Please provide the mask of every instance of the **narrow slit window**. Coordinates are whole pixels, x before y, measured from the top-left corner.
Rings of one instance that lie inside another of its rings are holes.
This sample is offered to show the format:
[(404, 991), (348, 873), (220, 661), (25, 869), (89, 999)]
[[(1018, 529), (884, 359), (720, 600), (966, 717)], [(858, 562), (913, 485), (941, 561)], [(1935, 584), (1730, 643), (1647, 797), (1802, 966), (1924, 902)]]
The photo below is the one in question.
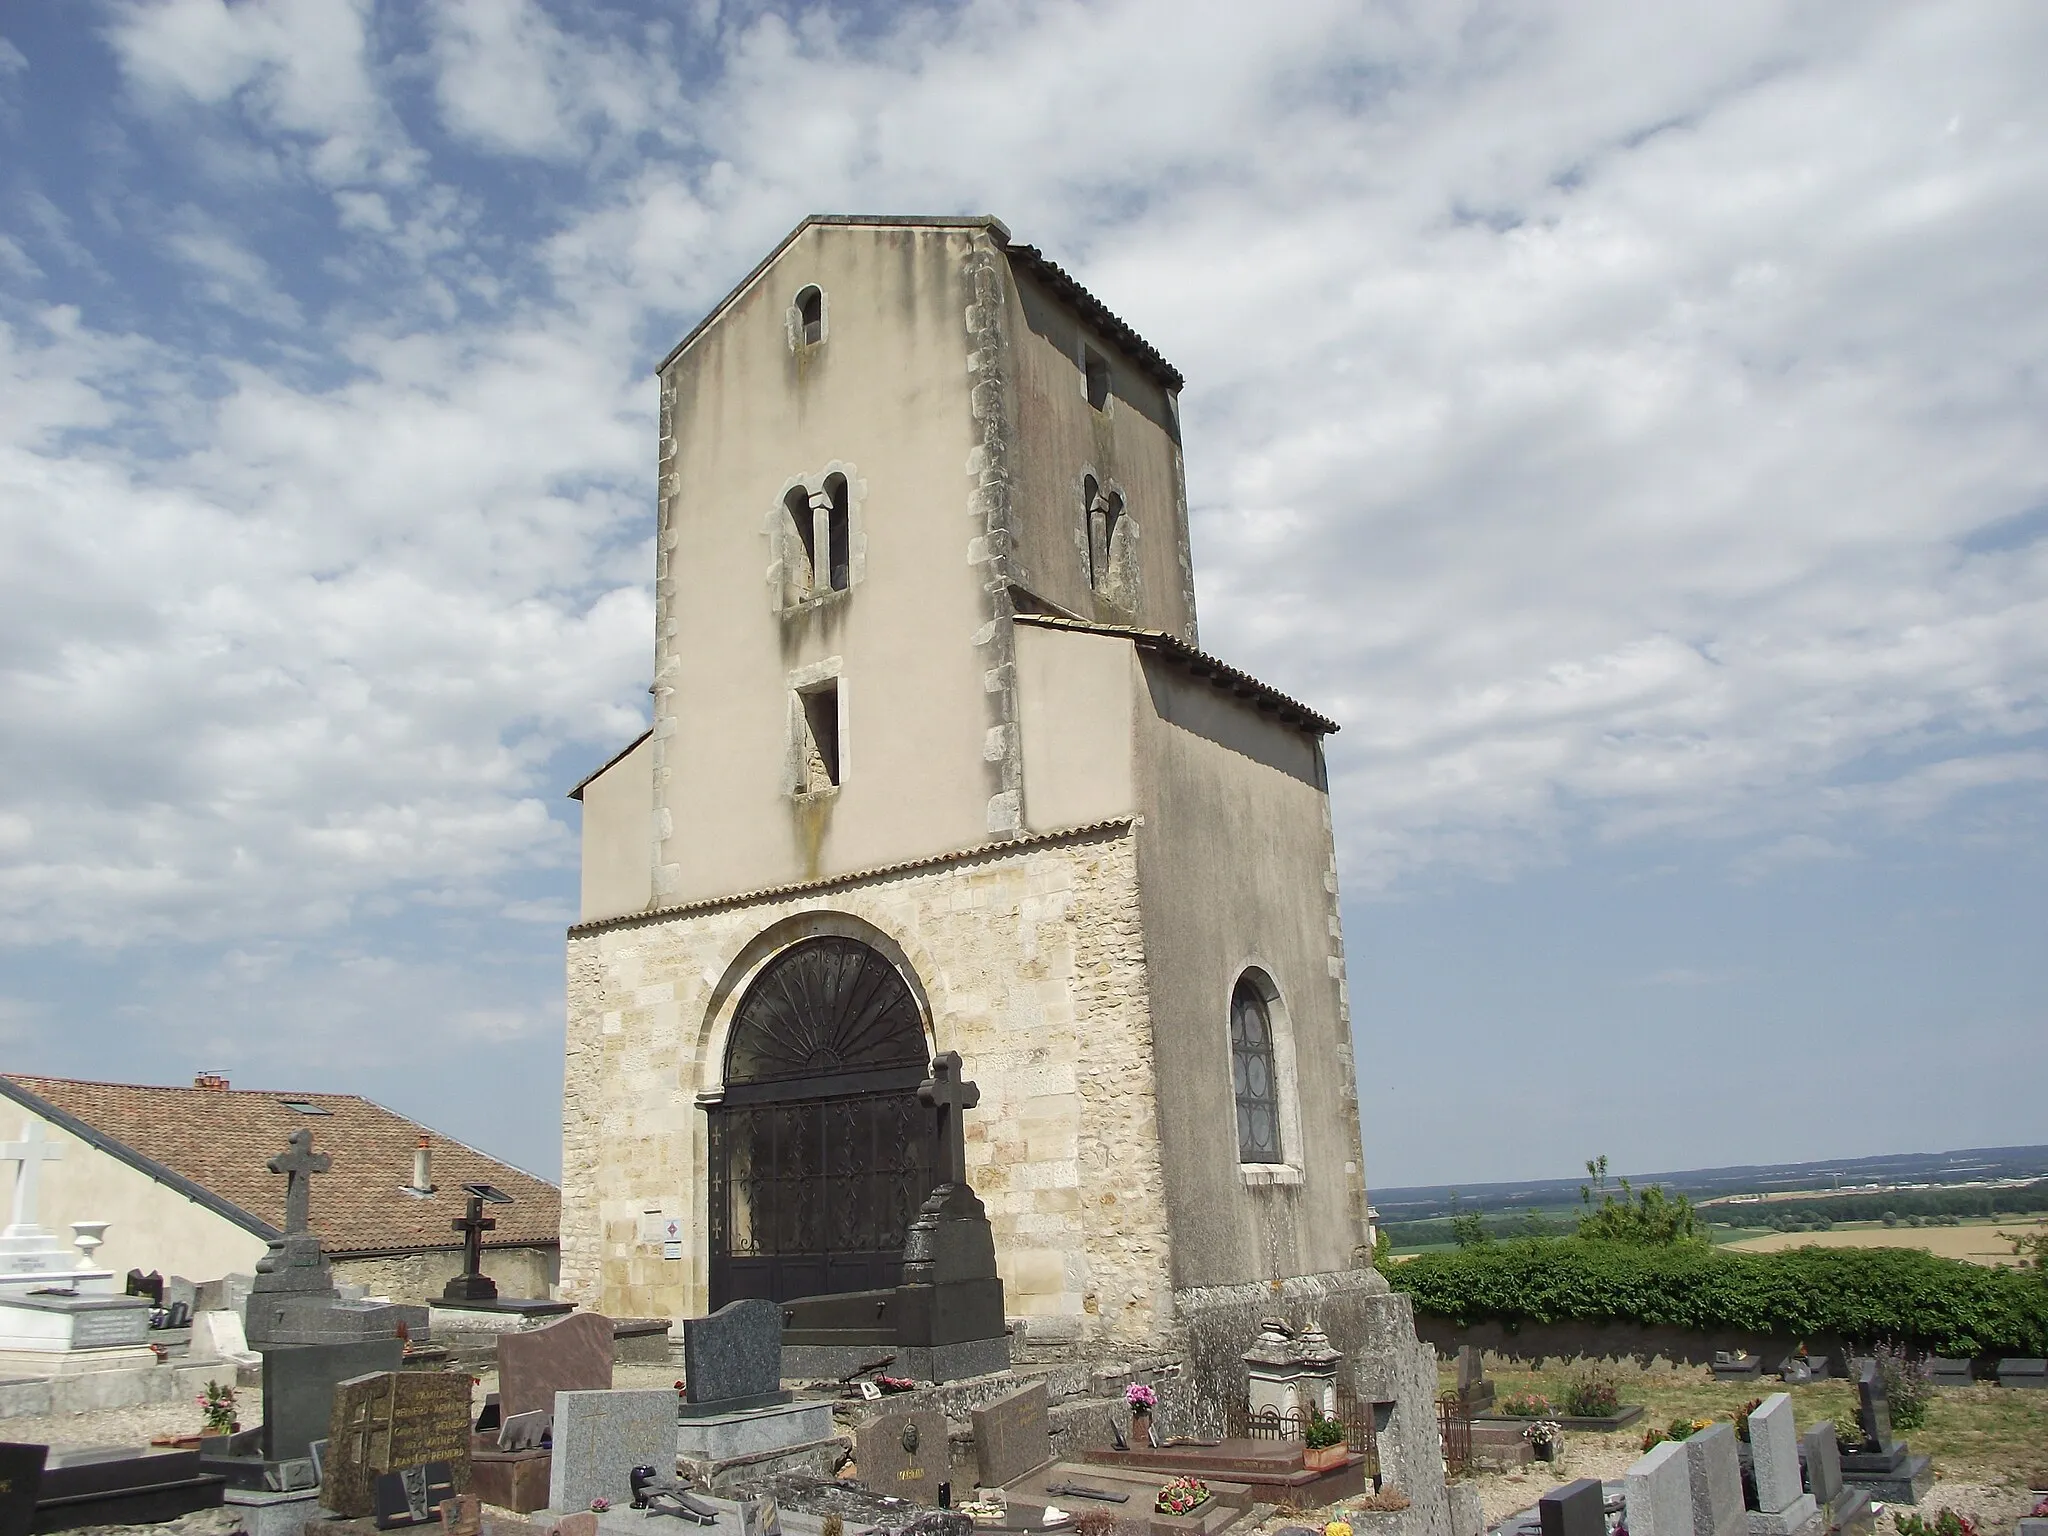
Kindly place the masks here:
[(831, 590), (846, 591), (850, 583), (850, 533), (847, 484), (845, 476), (834, 474), (826, 481), (828, 530), (827, 539)]
[(793, 584), (799, 592), (808, 593), (814, 585), (814, 574), (816, 570), (815, 529), (810, 500), (807, 490), (800, 486), (790, 490), (785, 497), (785, 505), (795, 533), (803, 552), (801, 568), (796, 574)]
[(1084, 363), (1087, 397), (1092, 408), (1098, 411), (1106, 410), (1111, 393), (1111, 375), (1108, 360), (1091, 349), (1084, 350)]
[(1240, 1163), (1279, 1163), (1281, 1159), (1275, 1056), (1270, 1013), (1267, 1001), (1249, 975), (1240, 979), (1234, 991), (1229, 1016)]
[(823, 302), (821, 290), (814, 286), (804, 288), (798, 295), (796, 304), (802, 343), (807, 346), (819, 344), (823, 337)]
[(813, 793), (834, 788), (840, 784), (839, 716), (839, 695), (836, 680), (798, 694), (802, 709), (804, 734), (800, 792)]

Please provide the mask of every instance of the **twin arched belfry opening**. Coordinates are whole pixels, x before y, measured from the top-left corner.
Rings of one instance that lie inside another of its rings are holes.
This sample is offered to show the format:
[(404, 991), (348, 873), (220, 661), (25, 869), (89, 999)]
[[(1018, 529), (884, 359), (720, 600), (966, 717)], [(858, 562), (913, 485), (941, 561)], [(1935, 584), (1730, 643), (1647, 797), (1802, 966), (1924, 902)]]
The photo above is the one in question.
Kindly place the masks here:
[(711, 1308), (742, 1298), (785, 1300), (801, 1296), (892, 1287), (900, 1283), (906, 1230), (934, 1184), (933, 1112), (917, 1096), (931, 1063), (923, 1011), (901, 973), (881, 952), (853, 937), (829, 935), (804, 939), (769, 959), (743, 994), (728, 1034), (722, 1093), (707, 1102)]

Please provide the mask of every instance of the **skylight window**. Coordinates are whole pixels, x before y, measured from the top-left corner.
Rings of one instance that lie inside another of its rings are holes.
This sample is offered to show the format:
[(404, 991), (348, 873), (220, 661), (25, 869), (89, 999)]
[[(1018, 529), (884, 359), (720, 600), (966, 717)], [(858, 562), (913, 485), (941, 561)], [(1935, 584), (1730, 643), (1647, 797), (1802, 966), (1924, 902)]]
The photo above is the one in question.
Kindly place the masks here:
[(321, 1116), (331, 1115), (331, 1111), (309, 1101), (287, 1099), (279, 1101), (283, 1107), (302, 1114)]

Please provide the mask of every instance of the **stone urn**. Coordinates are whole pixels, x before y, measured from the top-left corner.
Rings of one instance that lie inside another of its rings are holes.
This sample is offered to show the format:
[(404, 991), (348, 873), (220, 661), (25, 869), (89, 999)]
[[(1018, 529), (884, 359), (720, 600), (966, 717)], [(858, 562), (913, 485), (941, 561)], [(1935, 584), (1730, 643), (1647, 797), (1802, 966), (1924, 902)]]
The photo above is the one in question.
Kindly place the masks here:
[(112, 1223), (108, 1221), (78, 1221), (69, 1223), (74, 1234), (73, 1245), (80, 1253), (81, 1257), (75, 1268), (81, 1271), (89, 1271), (97, 1268), (94, 1256), (95, 1251), (103, 1244), (106, 1232)]

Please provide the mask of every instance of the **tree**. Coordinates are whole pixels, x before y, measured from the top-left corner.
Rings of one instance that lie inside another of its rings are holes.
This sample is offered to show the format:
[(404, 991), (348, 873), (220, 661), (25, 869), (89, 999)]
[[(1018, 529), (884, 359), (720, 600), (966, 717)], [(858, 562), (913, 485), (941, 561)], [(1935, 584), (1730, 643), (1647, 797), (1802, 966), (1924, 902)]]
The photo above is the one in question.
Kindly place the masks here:
[(1585, 1163), (1592, 1184), (1581, 1186), (1582, 1215), (1579, 1222), (1579, 1235), (1586, 1239), (1627, 1243), (1644, 1246), (1703, 1240), (1703, 1228), (1687, 1196), (1668, 1197), (1660, 1185), (1639, 1192), (1633, 1191), (1627, 1178), (1618, 1180), (1619, 1198), (1607, 1189), (1608, 1160), (1604, 1154)]
[(1460, 1249), (1484, 1246), (1491, 1242), (1491, 1237), (1486, 1230), (1482, 1217), (1475, 1213), (1466, 1213), (1453, 1218), (1450, 1225), (1454, 1241)]

